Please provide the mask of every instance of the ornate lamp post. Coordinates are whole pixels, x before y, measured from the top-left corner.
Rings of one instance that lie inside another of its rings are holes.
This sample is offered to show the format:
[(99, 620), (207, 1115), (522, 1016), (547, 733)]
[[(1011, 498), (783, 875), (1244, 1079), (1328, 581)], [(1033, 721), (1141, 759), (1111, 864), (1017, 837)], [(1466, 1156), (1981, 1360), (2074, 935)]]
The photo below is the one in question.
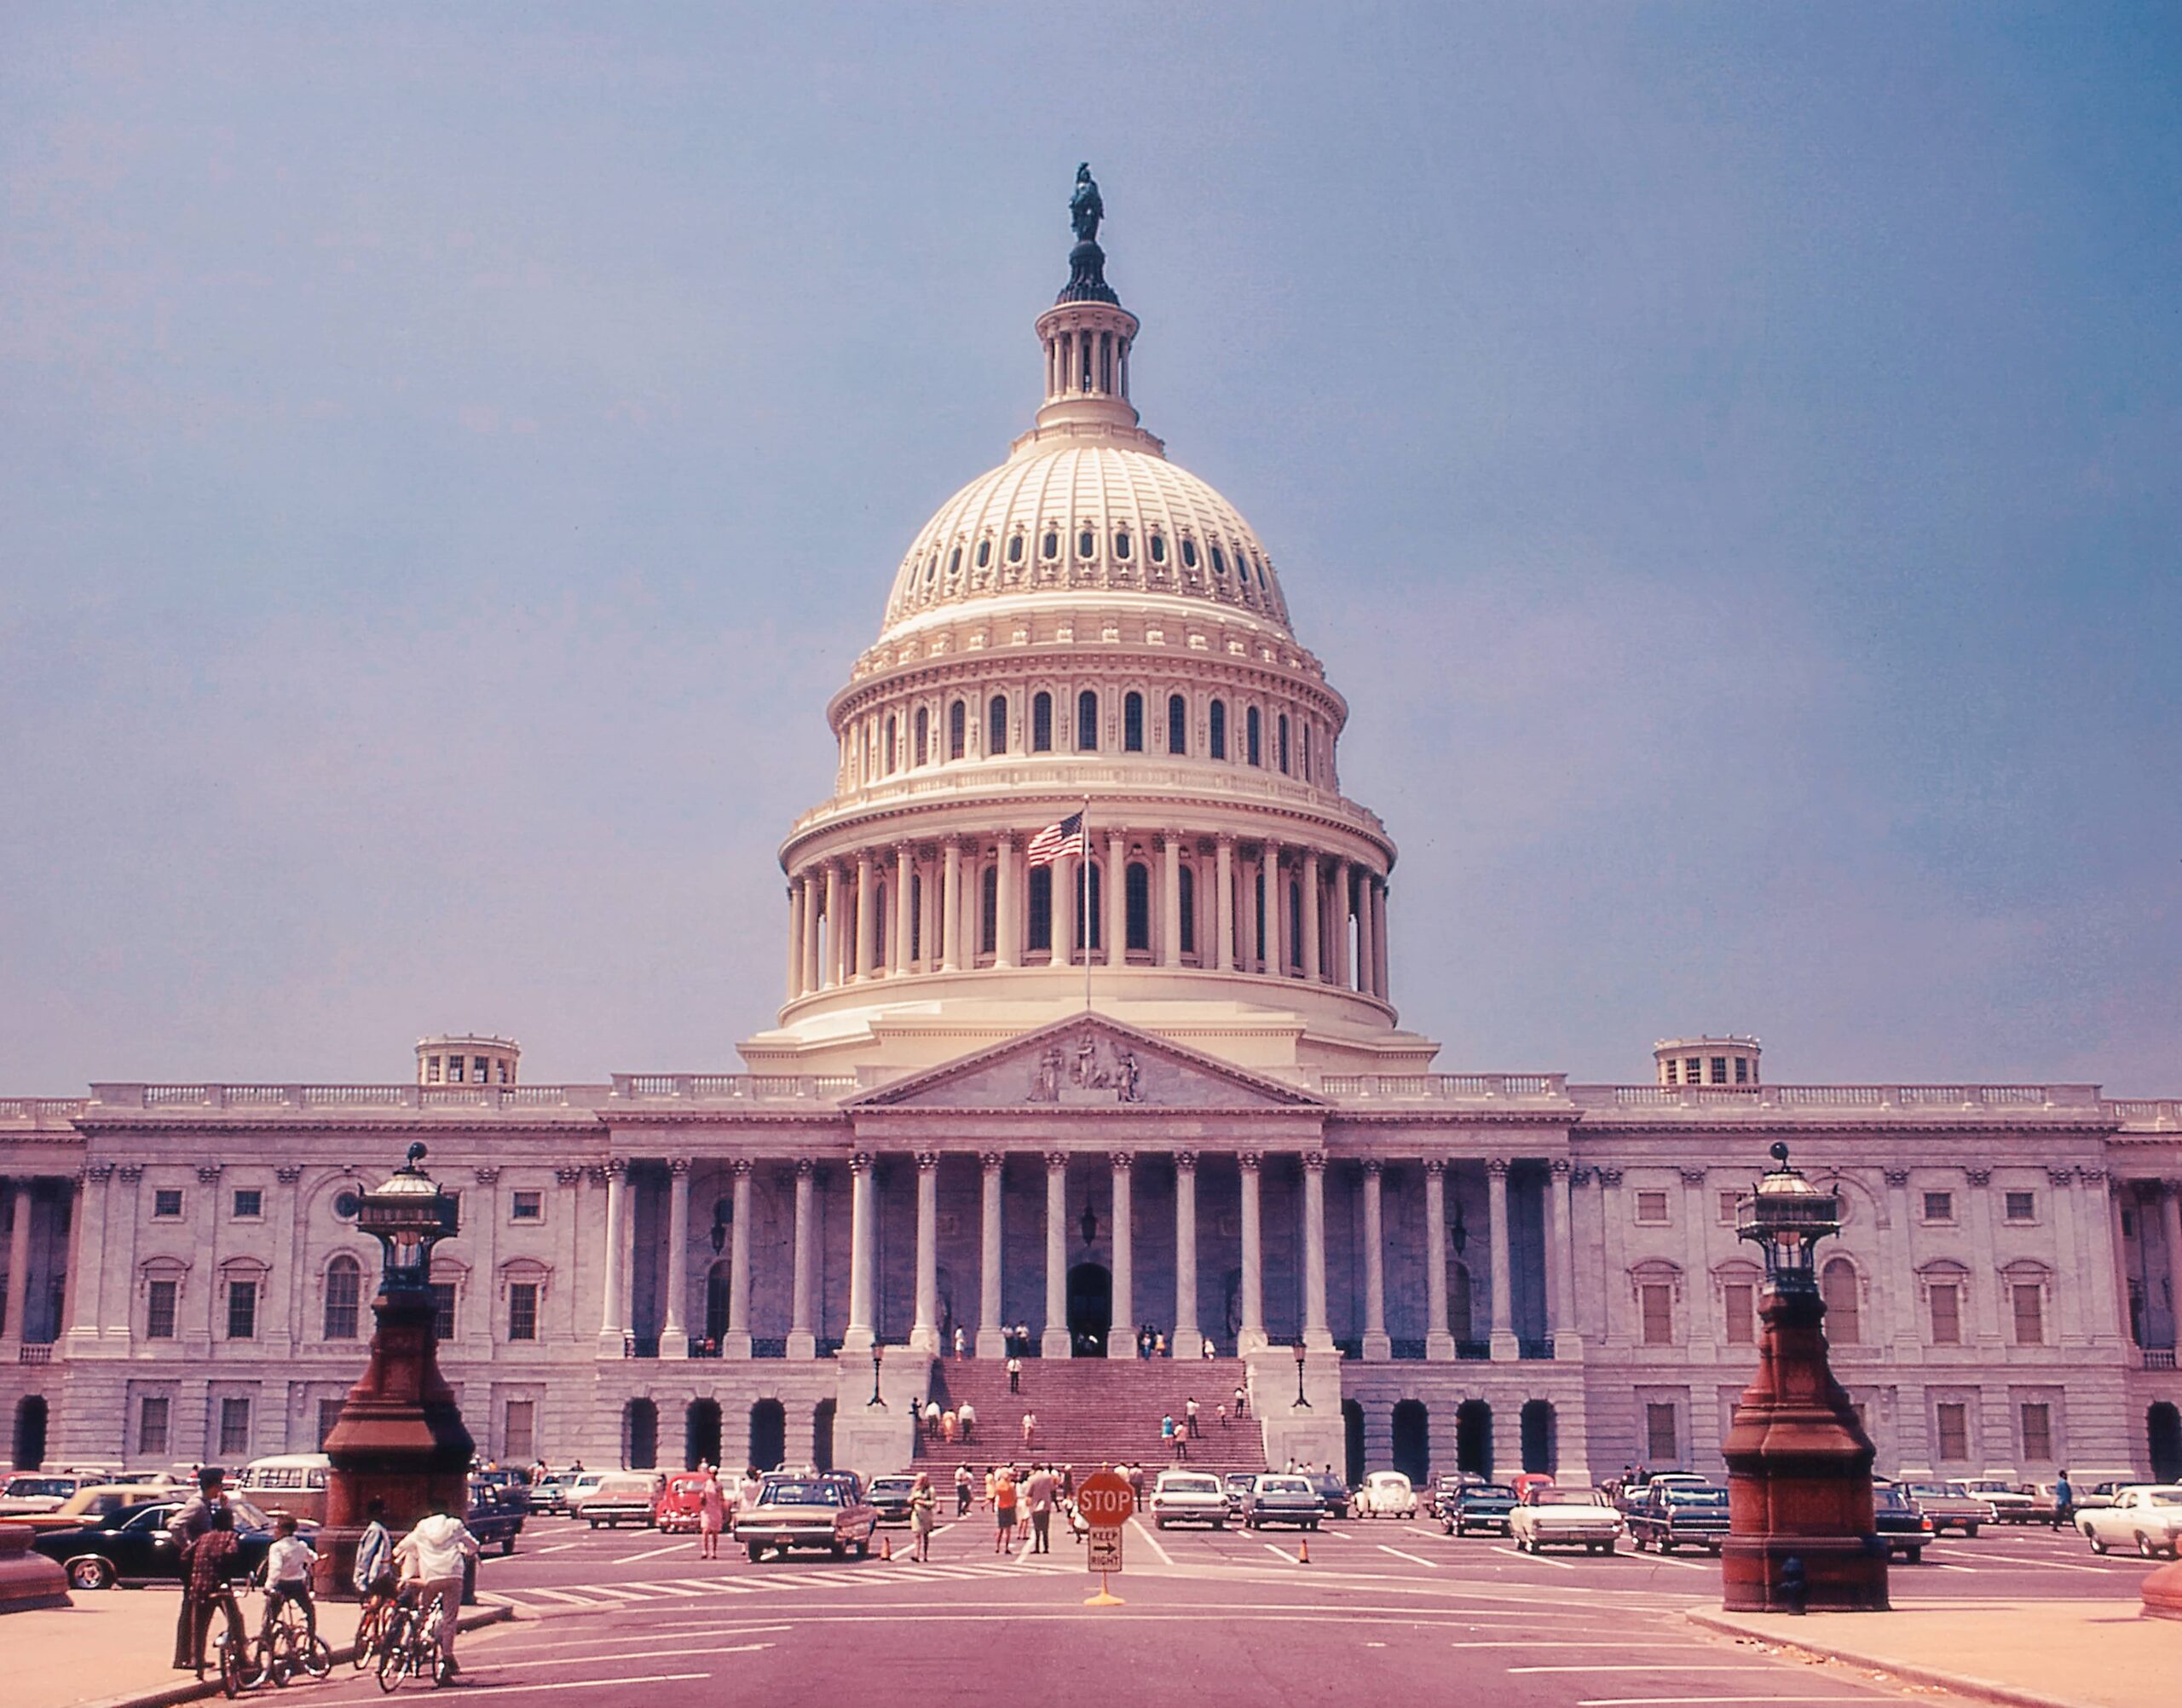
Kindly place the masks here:
[(430, 1286), (431, 1248), (457, 1232), (457, 1204), (420, 1168), (426, 1147), (413, 1142), (403, 1166), (377, 1187), (342, 1196), (336, 1207), (379, 1242), (382, 1252), (382, 1286), (372, 1304), (376, 1326), (364, 1375), (349, 1393), (324, 1446), (331, 1461), (325, 1526), (319, 1540), (320, 1593), (349, 1596), (355, 1549), (370, 1499), (384, 1501), (388, 1526), (398, 1534), (442, 1501), (458, 1515), (463, 1510), (474, 1444), (436, 1361), (436, 1309)]
[(1832, 1376), (1821, 1324), (1825, 1307), (1815, 1278), (1815, 1244), (1840, 1228), (1839, 1202), (1789, 1165), (1787, 1145), (1771, 1146), (1775, 1166), (1737, 1205), (1737, 1236), (1761, 1247), (1767, 1274), (1759, 1304), (1758, 1371), (1738, 1404), (1723, 1451), (1729, 1469), (1731, 1530), (1722, 1553), (1725, 1607), (1739, 1611), (1887, 1610), (1887, 1553), (1874, 1532), (1871, 1471), (1875, 1450), (1856, 1420), (1848, 1395)]
[(1303, 1342), (1299, 1339), (1293, 1348), (1297, 1377), (1297, 1391), (1295, 1405), (1299, 1409), (1312, 1409), (1305, 1393), (1305, 1376), (1307, 1349)]

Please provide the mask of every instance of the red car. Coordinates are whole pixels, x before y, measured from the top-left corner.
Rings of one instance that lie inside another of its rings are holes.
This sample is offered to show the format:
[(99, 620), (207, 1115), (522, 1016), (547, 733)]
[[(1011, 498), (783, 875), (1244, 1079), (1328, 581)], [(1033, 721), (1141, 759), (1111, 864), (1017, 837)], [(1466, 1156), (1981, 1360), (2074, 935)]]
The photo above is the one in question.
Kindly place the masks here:
[(669, 1477), (655, 1506), (655, 1521), (658, 1529), (667, 1533), (695, 1533), (700, 1527), (706, 1480), (699, 1475), (685, 1474)]

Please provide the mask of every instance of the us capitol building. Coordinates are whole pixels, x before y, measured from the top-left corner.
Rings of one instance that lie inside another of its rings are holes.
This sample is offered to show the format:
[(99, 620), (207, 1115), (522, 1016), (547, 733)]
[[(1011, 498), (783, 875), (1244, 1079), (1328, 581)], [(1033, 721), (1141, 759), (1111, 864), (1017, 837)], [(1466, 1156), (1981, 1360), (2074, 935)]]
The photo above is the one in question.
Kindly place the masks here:
[(314, 1448), (361, 1363), (376, 1259), (335, 1200), (419, 1137), (464, 1225), (438, 1254), (443, 1363), (483, 1452), (601, 1465), (818, 1459), (884, 1472), (910, 1457), (908, 1411), (942, 1349), (995, 1360), (1022, 1324), (1034, 1358), (1134, 1357), (1136, 1325), (1152, 1324), (1180, 1360), (1215, 1353), (1200, 1392), (1250, 1382), (1267, 1456), (1427, 1471), (1530, 1468), (1602, 1478), (1633, 1462), (1716, 1472), (1729, 1406), (1751, 1375), (1758, 1267), (1733, 1235), (1732, 1205), (1781, 1138), (1848, 1211), (1822, 1267), (1834, 1359), (1890, 1472), (2023, 1478), (2182, 1474), (2176, 1336), (2182, 1255), (2182, 1099), (2115, 1100), (2089, 1083), (1775, 1085), (1747, 1036), (1663, 1041), (1642, 1083), (1576, 1085), (1557, 1072), (1446, 1072), (1395, 1007), (1394, 840), (1340, 783), (1347, 703), (1296, 633), (1271, 553), (1230, 501), (1169, 460), (1131, 403), (1136, 320), (1106, 283), (1088, 175), (1078, 179), (1071, 283), (1036, 322), (1042, 398), (1030, 428), (917, 532), (893, 577), (880, 632), (826, 709), (839, 752), (831, 795), (788, 828), (778, 1022), (740, 1045), (743, 1073), (633, 1072), (580, 1086), (527, 1083), (514, 1043), (484, 1036), (425, 1039), (412, 1077), (378, 1085), (95, 1083), (88, 1098), (0, 1099), (0, 1390), (18, 1463), (223, 1461)]

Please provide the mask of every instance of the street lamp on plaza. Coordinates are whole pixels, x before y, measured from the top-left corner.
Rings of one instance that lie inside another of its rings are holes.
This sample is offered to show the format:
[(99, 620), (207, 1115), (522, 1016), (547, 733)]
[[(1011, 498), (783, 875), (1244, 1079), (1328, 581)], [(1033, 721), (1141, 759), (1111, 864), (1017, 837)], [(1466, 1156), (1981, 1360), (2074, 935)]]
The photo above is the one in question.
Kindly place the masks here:
[(874, 1387), (870, 1398), (867, 1402), (867, 1410), (875, 1407), (885, 1409), (886, 1404), (880, 1392), (880, 1382), (882, 1365), (881, 1348), (875, 1343), (872, 1352), (872, 1363), (874, 1376)]
[(1305, 1345), (1300, 1338), (1293, 1347), (1297, 1380), (1297, 1392), (1295, 1404), (1298, 1409), (1312, 1409), (1305, 1393), (1304, 1382), (1307, 1353)]
[(1737, 1204), (1736, 1237), (1761, 1247), (1768, 1286), (1779, 1292), (1817, 1295), (1815, 1249), (1821, 1239), (1839, 1234), (1841, 1222), (1839, 1197), (1819, 1190), (1788, 1163), (1789, 1150), (1786, 1143), (1775, 1143), (1769, 1150), (1775, 1164)]

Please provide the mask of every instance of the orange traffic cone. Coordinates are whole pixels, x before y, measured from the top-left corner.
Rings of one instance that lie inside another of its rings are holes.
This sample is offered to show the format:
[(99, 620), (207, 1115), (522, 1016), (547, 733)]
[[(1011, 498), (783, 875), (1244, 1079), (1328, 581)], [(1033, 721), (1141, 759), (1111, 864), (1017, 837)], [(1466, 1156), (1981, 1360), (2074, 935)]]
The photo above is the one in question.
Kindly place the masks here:
[(891, 1536), (881, 1536), (881, 1557), (882, 1562), (892, 1561)]
[(1310, 1564), (1307, 1539), (1301, 1539), (1299, 1544), (1297, 1563), (1303, 1565)]

